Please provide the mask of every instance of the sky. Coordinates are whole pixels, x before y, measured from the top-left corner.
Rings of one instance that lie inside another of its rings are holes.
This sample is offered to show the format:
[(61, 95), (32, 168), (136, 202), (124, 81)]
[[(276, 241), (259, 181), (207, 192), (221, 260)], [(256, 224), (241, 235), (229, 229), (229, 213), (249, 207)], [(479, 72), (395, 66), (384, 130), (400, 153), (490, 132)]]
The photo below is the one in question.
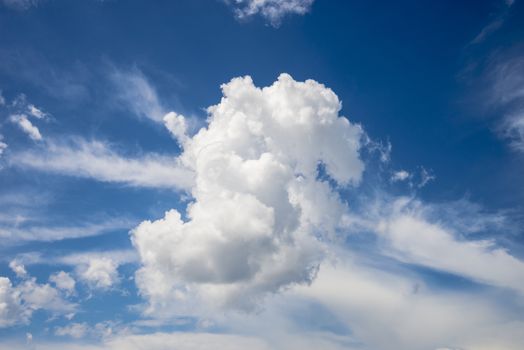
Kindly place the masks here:
[(520, 0), (446, 1), (216, 0), (169, 1), (121, 0), (0, 0), (0, 349), (139, 350), (248, 349), (474, 350), (524, 349), (524, 6)]

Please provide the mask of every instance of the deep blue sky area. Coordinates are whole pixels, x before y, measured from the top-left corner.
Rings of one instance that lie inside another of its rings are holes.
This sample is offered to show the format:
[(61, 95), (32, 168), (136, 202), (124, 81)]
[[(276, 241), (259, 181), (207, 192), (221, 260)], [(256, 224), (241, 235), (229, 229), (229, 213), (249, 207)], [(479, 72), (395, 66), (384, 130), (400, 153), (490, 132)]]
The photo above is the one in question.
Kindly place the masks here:
[[(523, 188), (511, 181), (522, 169), (513, 152), (491, 132), (492, 124), (475, 105), (483, 102), (470, 96), (478, 93), (458, 78), (466, 65), (472, 62), (480, 64), (484, 61), (486, 48), (468, 47), (470, 41), (505, 5), (494, 1), (454, 2), (429, 2), (409, 1), (397, 3), (335, 2), (326, 1), (314, 2), (312, 12), (303, 17), (291, 17), (277, 29), (265, 24), (261, 18), (253, 18), (240, 25), (230, 14), (231, 10), (218, 1), (197, 1), (157, 2), (132, 1), (76, 2), (49, 1), (35, 10), (18, 13), (1, 8), (2, 88), (6, 97), (23, 92), (36, 102), (45, 101), (46, 109), (56, 115), (67, 114), (67, 118), (60, 118), (65, 125), (71, 119), (95, 133), (119, 133), (113, 126), (114, 112), (99, 111), (97, 96), (104, 93), (95, 83), (103, 75), (105, 66), (140, 67), (155, 84), (160, 93), (175, 107), (204, 118), (203, 108), (216, 103), (220, 96), (219, 85), (236, 76), (250, 75), (260, 87), (269, 84), (282, 72), (288, 72), (296, 79), (314, 79), (333, 89), (343, 102), (343, 113), (353, 120), (362, 124), (371, 137), (390, 141), (393, 146), (393, 163), (399, 167), (413, 168), (421, 165), (433, 170), (438, 179), (423, 194), (437, 200), (466, 195), (495, 209), (519, 205), (524, 198)], [(88, 92), (81, 93), (80, 105), (56, 96), (48, 101), (48, 92), (32, 80), (25, 64), (37, 71), (36, 62), (45, 61), (41, 79), (62, 75)], [(504, 27), (483, 45), (488, 47), (509, 46), (518, 42), (522, 33), (522, 6), (517, 2)], [(153, 147), (144, 136), (137, 135), (137, 143), (144, 148)], [(78, 83), (71, 73), (83, 76)], [(68, 73), (56, 72), (63, 67)]]
[[(206, 124), (207, 108), (222, 101), (221, 85), (236, 77), (250, 75), (258, 88), (272, 85), (283, 72), (299, 82), (310, 78), (333, 90), (342, 102), (341, 114), (362, 127), (369, 140), (360, 152), (366, 167), (360, 187), (340, 188), (331, 177), (331, 187), (354, 212), (336, 232), (355, 229), (359, 234), (335, 240), (345, 249), (357, 251), (355, 261), (403, 278), (417, 281), (410, 294), (431, 293), (428, 298), (441, 297), (448, 291), (489, 298), (480, 316), (507, 317), (514, 301), (520, 311), (522, 289), (506, 281), (520, 279), (524, 254), (524, 72), (524, 2), (517, 0), (435, 1), (394, 1), (266, 0), (270, 3), (306, 4), (306, 11), (293, 10), (274, 20), (260, 9), (240, 19), (239, 8), (252, 0), (154, 0), (0, 0), (0, 241), (0, 273), (18, 287), (33, 280), (44, 285), (56, 271), (63, 270), (77, 280), (75, 291), (60, 290), (76, 304), (77, 316), (56, 316), (68, 312), (36, 308), (28, 319), (21, 316), (22, 309), (12, 309), (20, 320), (11, 327), (0, 309), (0, 338), (23, 340), (27, 332), (47, 341), (62, 340), (61, 329), (71, 323), (86, 325), (81, 337), (69, 333), (69, 339), (107, 340), (93, 324), (136, 333), (203, 330), (252, 335), (255, 322), (240, 328), (238, 319), (218, 320), (181, 312), (170, 318), (171, 323), (156, 322), (156, 315), (146, 312), (142, 302), (151, 297), (135, 286), (136, 272), (143, 262), (136, 256), (129, 232), (142, 221), (160, 219), (168, 209), (177, 209), (185, 220), (194, 220), (184, 209), (193, 199), (185, 192), (164, 183), (142, 183), (155, 180), (142, 171), (138, 163), (167, 164), (184, 150), (163, 127), (162, 116), (171, 110), (186, 117), (190, 137)], [(383, 213), (369, 202), (380, 197), (390, 204), (400, 197), (413, 201), (405, 208), (418, 220), (429, 218), (451, 236), (434, 244), (438, 252), (443, 241), (467, 247), (449, 251), (471, 259), (458, 268), (451, 262), (435, 262), (422, 253), (390, 251), (380, 230), (355, 219), (359, 215)], [(300, 291), (285, 315), (303, 332), (326, 332), (354, 337), (343, 342), (344, 349), (380, 347), (382, 339), (371, 343), (358, 333), (360, 318), (335, 317), (332, 309), (321, 302), (299, 303), (311, 295)], [(113, 282), (109, 288), (99, 274), (91, 280), (92, 255), (111, 271), (113, 261), (118, 274), (106, 276)], [(271, 323), (280, 304), (276, 301), (261, 318)], [(430, 344), (422, 341), (398, 346), (407, 350)], [(469, 342), (438, 345), (470, 350)], [(27, 113), (32, 105), (45, 113), (43, 118)], [(24, 263), (27, 273), (17, 273), (12, 262)], [(65, 152), (55, 164), (46, 156)], [(23, 124), (24, 120), (35, 125), (40, 136)], [(500, 277), (473, 272), (478, 267)], [(522, 317), (513, 315), (507, 321), (522, 322)], [(480, 261), (500, 257), (500, 264)]]

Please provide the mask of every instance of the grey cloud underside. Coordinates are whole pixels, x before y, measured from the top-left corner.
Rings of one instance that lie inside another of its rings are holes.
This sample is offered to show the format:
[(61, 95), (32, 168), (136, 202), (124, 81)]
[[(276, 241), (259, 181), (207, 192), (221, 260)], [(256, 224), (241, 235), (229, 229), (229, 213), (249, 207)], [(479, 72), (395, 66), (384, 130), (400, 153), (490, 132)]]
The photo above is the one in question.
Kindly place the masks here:
[(191, 190), (193, 200), (187, 207), (187, 221), (175, 210), (168, 211), (164, 218), (153, 222), (145, 221), (133, 231), (132, 240), (141, 257), (142, 265), (135, 278), (142, 294), (149, 301), (149, 313), (169, 312), (169, 305), (198, 303), (199, 299), (210, 307), (253, 308), (265, 294), (279, 291), (295, 283), (310, 283), (324, 254), (324, 248), (318, 236), (328, 237), (334, 234), (342, 223), (347, 206), (328, 182), (319, 178), (318, 165), (323, 164), (327, 174), (339, 187), (359, 183), (365, 166), (359, 157), (361, 128), (338, 115), (341, 103), (331, 90), (314, 81), (297, 82), (283, 73), (273, 85), (263, 88), (255, 87), (250, 77), (236, 78), (222, 86), (224, 96), (219, 104), (209, 107), (209, 125), (192, 137), (178, 138), (184, 150), (178, 159), (195, 174), (195, 183)]

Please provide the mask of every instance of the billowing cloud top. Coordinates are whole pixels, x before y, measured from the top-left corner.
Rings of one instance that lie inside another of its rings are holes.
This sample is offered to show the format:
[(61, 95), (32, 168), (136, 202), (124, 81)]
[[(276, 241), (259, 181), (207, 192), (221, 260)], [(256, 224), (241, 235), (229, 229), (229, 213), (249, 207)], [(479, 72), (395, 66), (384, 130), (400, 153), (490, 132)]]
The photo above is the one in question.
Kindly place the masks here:
[(223, 97), (219, 104), (208, 108), (209, 124), (192, 137), (185, 135), (178, 136), (183, 149), (180, 160), (195, 173), (196, 179), (192, 191), (193, 202), (188, 205), (185, 217), (175, 209), (168, 212), (162, 220), (142, 222), (132, 233), (133, 242), (139, 252), (143, 266), (137, 273), (137, 283), (141, 292), (149, 301), (149, 311), (165, 311), (178, 304), (188, 305), (193, 300), (206, 301), (206, 306), (250, 309), (265, 295), (295, 283), (307, 283), (311, 281), (323, 256), (322, 240), (331, 237), (342, 223), (347, 207), (332, 187), (358, 184), (365, 167), (358, 154), (363, 130), (339, 115), (341, 104), (334, 92), (313, 80), (298, 82), (288, 75), (283, 73), (272, 86), (257, 88), (250, 77), (235, 78), (222, 86)]

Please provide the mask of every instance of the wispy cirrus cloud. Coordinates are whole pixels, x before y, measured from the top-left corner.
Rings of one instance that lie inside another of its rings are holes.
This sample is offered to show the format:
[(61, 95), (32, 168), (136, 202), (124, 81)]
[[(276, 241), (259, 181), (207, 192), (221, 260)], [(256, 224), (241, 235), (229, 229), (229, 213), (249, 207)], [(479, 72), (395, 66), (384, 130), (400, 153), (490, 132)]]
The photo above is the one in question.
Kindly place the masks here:
[[(378, 223), (376, 231), (385, 244), (383, 248), (385, 253), (392, 256), (401, 261), (424, 266), (438, 270), (462, 276), (477, 282), (504, 288), (512, 289), (524, 295), (524, 262), (511, 254), (505, 249), (497, 246), (495, 241), (484, 239), (466, 239), (460, 236), (453, 230), (453, 226), (463, 227), (460, 223), (448, 222), (448, 228), (437, 222), (432, 222), (425, 217), (424, 206), (421, 202), (401, 198), (393, 201), (390, 214), (382, 215), (383, 219), (377, 218)], [(479, 226), (478, 231), (484, 228)]]
[(116, 89), (116, 97), (122, 104), (124, 108), (128, 109), (137, 116), (161, 123), (163, 122), (163, 117), (168, 111), (162, 104), (156, 90), (143, 73), (135, 67), (128, 70), (124, 70), (115, 68), (111, 69), (109, 75), (112, 83)]
[(514, 50), (509, 54), (501, 56), (491, 67), (488, 74), (488, 79), (491, 83), (491, 102), (503, 116), (497, 128), (501, 135), (510, 141), (511, 146), (516, 150), (524, 152), (524, 48), (521, 47)]
[(73, 138), (68, 142), (48, 141), (43, 148), (23, 151), (12, 154), (10, 160), (11, 165), (23, 168), (32, 169), (44, 172), (94, 179), (99, 181), (117, 183), (131, 186), (157, 188), (168, 188), (180, 190), (185, 190), (190, 188), (193, 182), (192, 172), (185, 168), (175, 156), (170, 156), (154, 154), (147, 154), (136, 157), (125, 156), (114, 151), (108, 143), (100, 141), (89, 141), (79, 138)]
[(136, 221), (119, 218), (77, 225), (61, 226), (47, 226), (35, 224), (21, 224), (15, 220), (14, 225), (5, 225), (0, 226), (0, 237), (3, 239), (1, 245), (5, 245), (20, 244), (26, 242), (35, 242), (33, 241), (47, 242), (96, 236), (109, 232), (113, 232), (119, 230), (125, 230), (132, 227)]
[(485, 40), (491, 35), (502, 27), (508, 15), (511, 8), (514, 3), (514, 0), (506, 0), (500, 2), (502, 7), (492, 20), (485, 26), (481, 30), (468, 45), (476, 45), (481, 43)]

